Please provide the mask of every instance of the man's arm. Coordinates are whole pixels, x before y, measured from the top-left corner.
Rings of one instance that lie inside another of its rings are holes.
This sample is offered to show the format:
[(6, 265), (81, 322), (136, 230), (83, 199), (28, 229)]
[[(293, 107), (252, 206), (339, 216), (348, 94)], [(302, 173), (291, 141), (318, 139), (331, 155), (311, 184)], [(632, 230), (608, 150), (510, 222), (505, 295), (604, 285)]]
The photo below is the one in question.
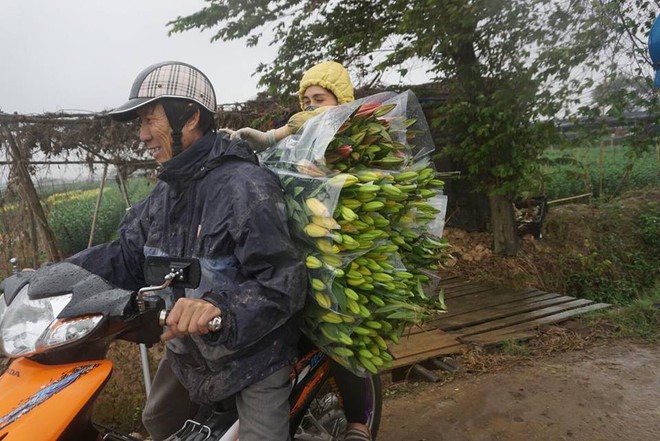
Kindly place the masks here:
[(236, 244), (234, 254), (239, 263), (241, 273), (247, 279), (235, 287), (233, 292), (210, 292), (201, 297), (220, 308), (224, 325), (214, 338), (215, 343), (224, 344), (230, 349), (238, 349), (252, 344), (286, 322), (303, 307), (307, 288), (307, 271), (300, 251), (295, 247), (288, 230), (282, 191), (276, 176), (264, 169), (254, 166), (247, 177), (234, 182), (233, 188), (222, 190), (233, 192), (231, 237)]
[(148, 200), (143, 200), (132, 207), (123, 218), (119, 228), (119, 238), (112, 242), (98, 245), (84, 250), (66, 259), (66, 261), (82, 267), (93, 273), (102, 277), (115, 285), (124, 289), (138, 289), (144, 286), (143, 266), (145, 257), (143, 248), (146, 240), (146, 227), (142, 221), (144, 212), (148, 209)]

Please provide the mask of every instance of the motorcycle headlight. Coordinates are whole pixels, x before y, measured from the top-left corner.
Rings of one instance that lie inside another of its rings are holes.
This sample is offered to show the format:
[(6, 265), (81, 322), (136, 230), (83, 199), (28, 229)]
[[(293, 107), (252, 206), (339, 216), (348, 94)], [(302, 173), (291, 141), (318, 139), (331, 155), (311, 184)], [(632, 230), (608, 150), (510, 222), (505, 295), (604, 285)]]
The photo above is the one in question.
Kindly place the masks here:
[(78, 317), (71, 319), (57, 320), (57, 316), (71, 300), (72, 294), (33, 300), (28, 297), (29, 285), (23, 287), (13, 300), (11, 306), (7, 307), (4, 316), (0, 315), (0, 351), (10, 358), (29, 356), (66, 343), (80, 339), (91, 332), (103, 318), (101, 315)]

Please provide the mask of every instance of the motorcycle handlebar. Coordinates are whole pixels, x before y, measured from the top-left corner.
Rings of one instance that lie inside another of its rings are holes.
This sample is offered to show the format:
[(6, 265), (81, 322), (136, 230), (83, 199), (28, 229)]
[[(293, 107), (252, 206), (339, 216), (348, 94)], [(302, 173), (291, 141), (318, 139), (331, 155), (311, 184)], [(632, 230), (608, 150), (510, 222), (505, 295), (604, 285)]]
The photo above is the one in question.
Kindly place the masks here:
[[(219, 331), (222, 325), (222, 320), (221, 316), (216, 316), (207, 323), (207, 327), (211, 333)], [(165, 309), (162, 309), (159, 314), (159, 322), (160, 326), (165, 326), (167, 317), (170, 311)]]

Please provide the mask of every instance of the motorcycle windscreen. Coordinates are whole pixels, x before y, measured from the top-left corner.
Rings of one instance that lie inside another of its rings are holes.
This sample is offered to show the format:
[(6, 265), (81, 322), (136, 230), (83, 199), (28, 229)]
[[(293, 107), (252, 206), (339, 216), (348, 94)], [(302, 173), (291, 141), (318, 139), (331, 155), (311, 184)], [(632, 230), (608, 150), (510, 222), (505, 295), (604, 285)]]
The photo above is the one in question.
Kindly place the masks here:
[(16, 359), (0, 378), (0, 441), (10, 441), (57, 440), (77, 415), (97, 393), (109, 377), (112, 370), (112, 362), (105, 360), (50, 366), (41, 364), (25, 359)]

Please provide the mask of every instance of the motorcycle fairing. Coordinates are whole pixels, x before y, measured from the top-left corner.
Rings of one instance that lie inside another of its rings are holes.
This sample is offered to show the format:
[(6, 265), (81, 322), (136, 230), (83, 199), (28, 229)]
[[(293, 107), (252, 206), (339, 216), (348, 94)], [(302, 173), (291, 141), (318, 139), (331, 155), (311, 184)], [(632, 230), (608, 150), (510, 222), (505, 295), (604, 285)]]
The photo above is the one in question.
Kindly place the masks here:
[(110, 376), (112, 369), (112, 362), (106, 360), (50, 366), (37, 363), (27, 359), (16, 359), (0, 378), (0, 439), (7, 441), (57, 440), (78, 414), (98, 392)]

